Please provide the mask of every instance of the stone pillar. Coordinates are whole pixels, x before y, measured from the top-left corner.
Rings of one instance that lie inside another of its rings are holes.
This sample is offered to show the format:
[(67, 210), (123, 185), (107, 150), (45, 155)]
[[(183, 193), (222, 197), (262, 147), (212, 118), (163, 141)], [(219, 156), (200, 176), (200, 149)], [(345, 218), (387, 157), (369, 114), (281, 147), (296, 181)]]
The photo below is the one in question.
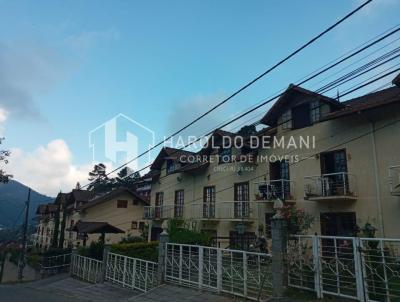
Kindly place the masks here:
[(158, 251), (158, 284), (160, 284), (164, 283), (165, 277), (165, 261), (167, 246), (168, 241), (169, 243), (169, 235), (166, 229), (164, 229), (160, 236)]
[(105, 280), (107, 267), (107, 263), (108, 255), (111, 249), (111, 246), (107, 245), (105, 245), (103, 249), (102, 267), (100, 282), (103, 283)]
[(286, 266), (287, 244), (287, 229), (286, 222), (278, 213), (272, 218), (271, 222), (272, 244), (272, 274), (273, 296), (276, 298), (282, 298), (286, 289), (287, 278), (286, 273)]

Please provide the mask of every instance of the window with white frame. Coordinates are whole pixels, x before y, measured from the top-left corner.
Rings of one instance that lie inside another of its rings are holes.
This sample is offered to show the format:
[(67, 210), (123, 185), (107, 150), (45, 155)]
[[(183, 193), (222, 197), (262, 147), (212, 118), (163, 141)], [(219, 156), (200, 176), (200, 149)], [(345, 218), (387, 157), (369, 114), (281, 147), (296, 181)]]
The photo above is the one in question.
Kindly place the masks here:
[(288, 110), (282, 114), (282, 129), (291, 129), (292, 127), (292, 113), (290, 109)]
[(319, 101), (314, 101), (310, 103), (310, 117), (311, 123), (314, 123), (320, 120), (320, 105)]

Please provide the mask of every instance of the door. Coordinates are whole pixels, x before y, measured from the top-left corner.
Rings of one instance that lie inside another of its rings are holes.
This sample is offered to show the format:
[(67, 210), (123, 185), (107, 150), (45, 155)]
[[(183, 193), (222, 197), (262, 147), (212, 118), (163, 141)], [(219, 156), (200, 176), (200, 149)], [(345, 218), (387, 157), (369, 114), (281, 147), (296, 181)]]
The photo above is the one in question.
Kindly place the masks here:
[(270, 181), (271, 189), (275, 198), (279, 198), (283, 200), (287, 199), (290, 195), (290, 186), (289, 161), (278, 161), (270, 163)]
[(320, 213), (321, 233), (322, 235), (331, 236), (355, 236), (356, 231), (357, 227), (356, 222), (356, 212), (331, 212), (327, 213)]
[(344, 149), (330, 152), (322, 153), (321, 156), (321, 164), (322, 184), (322, 188), (324, 196), (345, 195), (349, 192), (349, 185), (347, 171), (347, 159), (346, 152)]
[(179, 191), (175, 191), (174, 211), (174, 217), (177, 218), (181, 218), (183, 217), (184, 203), (184, 190), (177, 190)]

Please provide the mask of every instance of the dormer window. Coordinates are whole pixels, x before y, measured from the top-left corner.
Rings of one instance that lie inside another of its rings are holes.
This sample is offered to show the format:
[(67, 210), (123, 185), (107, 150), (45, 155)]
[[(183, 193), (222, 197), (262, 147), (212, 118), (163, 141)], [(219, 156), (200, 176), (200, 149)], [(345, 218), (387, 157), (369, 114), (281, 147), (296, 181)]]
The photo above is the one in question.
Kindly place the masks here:
[(320, 105), (319, 101), (314, 101), (310, 103), (310, 115), (311, 123), (314, 123), (319, 121), (320, 119)]
[(166, 173), (169, 174), (173, 173), (175, 171), (176, 167), (174, 160), (170, 159), (169, 160), (168, 158), (167, 163)]
[(232, 149), (230, 148), (224, 148), (220, 147), (219, 150), (219, 164), (226, 163), (227, 163), (231, 162), (232, 156)]
[(290, 109), (288, 110), (282, 114), (282, 129), (291, 129), (292, 127), (292, 113)]

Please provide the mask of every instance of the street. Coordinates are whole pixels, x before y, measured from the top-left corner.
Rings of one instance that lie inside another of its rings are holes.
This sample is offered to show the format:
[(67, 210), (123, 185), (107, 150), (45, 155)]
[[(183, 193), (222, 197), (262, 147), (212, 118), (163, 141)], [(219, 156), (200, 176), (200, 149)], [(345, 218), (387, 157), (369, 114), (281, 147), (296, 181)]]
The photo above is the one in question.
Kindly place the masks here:
[(0, 301), (3, 302), (56, 302), (61, 302), (84, 301), (90, 301), (88, 300), (83, 300), (76, 297), (70, 297), (41, 290), (32, 288), (22, 284), (17, 285), (0, 285)]

